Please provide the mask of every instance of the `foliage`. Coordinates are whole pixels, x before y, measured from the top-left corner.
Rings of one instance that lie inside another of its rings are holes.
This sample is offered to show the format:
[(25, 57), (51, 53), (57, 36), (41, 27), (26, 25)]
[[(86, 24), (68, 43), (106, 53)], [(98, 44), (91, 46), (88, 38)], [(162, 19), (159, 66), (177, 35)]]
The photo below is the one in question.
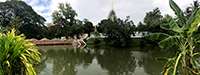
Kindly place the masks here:
[(100, 35), (101, 34), (97, 31), (93, 31), (95, 32), (91, 32), (90, 34)]
[(20, 27), (20, 25), (21, 27), (24, 21), (22, 19), (14, 18), (15, 19), (11, 19), (10, 23), (9, 23), (11, 28), (13, 29), (14, 27), (16, 30), (16, 34), (20, 33), (19, 32), (19, 30), (18, 30)]
[(65, 34), (63, 35), (68, 36), (70, 32), (69, 33), (70, 29), (70, 26), (74, 25), (75, 24), (76, 24), (75, 16), (77, 16), (77, 12), (76, 14), (75, 10), (73, 10), (69, 3), (64, 3), (66, 4), (62, 3), (59, 3), (59, 7), (57, 8), (60, 10), (56, 10), (52, 13), (51, 17), (52, 16), (53, 21), (54, 25), (58, 26), (62, 32), (66, 32), (58, 35), (60, 35)]
[(4, 27), (1, 26), (0, 31), (0, 33), (6, 33), (11, 30), (11, 27), (8, 26)]
[(137, 26), (136, 29), (137, 31), (142, 32), (143, 31), (147, 31), (146, 28), (147, 30), (147, 25), (145, 25), (140, 21)]
[(120, 19), (118, 19), (112, 20), (114, 21), (107, 19), (109, 20), (105, 20), (101, 21), (103, 23), (100, 23), (101, 30), (102, 28), (103, 30), (103, 35), (107, 36), (108, 37), (104, 39), (104, 42), (107, 42), (105, 43), (111, 45), (126, 46), (127, 42), (130, 40), (130, 36), (135, 34), (134, 33), (135, 26), (133, 22), (132, 20), (131, 22), (129, 15), (124, 21)]
[[(17, 30), (16, 34), (17, 33), (19, 33), (18, 30), (21, 32), (22, 31), (30, 30), (35, 27), (34, 26), (30, 26), (28, 25), (33, 25), (41, 27), (33, 31), (33, 30), (31, 31), (36, 32), (42, 30), (41, 28), (44, 27), (44, 22), (46, 21), (45, 18), (39, 15), (33, 10), (31, 6), (27, 5), (24, 1), (18, 0), (8, 0), (5, 2), (0, 2), (0, 16), (1, 14), (0, 20), (0, 24), (4, 27), (9, 26), (13, 28), (16, 28)], [(28, 32), (26, 33), (24, 34), (28, 37), (31, 37), (26, 34), (31, 32), (26, 31)], [(33, 28), (24, 28), (24, 26), (28, 26)], [(34, 34), (37, 36), (37, 35), (41, 35), (39, 32), (38, 34)]]
[[(24, 27), (19, 30), (21, 33), (24, 33), (27, 39), (35, 38), (38, 39), (44, 38), (46, 36), (43, 34), (47, 34), (43, 32), (43, 29), (47, 29), (40, 26), (34, 25), (25, 25), (27, 26), (22, 26)], [(31, 28), (31, 29), (30, 30), (30, 28)]]
[[(145, 31), (154, 32), (152, 33), (157, 32), (164, 32), (166, 31), (162, 29), (161, 30), (160, 25), (168, 23), (166, 22), (168, 21), (164, 18), (163, 17), (161, 14), (161, 13), (158, 7), (154, 9), (152, 9), (154, 10), (147, 13), (146, 14), (146, 15), (144, 19), (144, 24), (143, 26), (140, 22), (139, 25), (141, 27), (145, 29), (138, 28), (141, 30), (139, 31)], [(147, 28), (144, 28), (145, 27)]]
[(35, 71), (34, 70), (33, 66), (35, 63), (35, 59), (38, 62), (40, 62), (40, 56), (39, 58), (40, 53), (37, 50), (35, 45), (25, 40), (25, 36), (22, 34), (18, 36), (15, 35), (15, 31), (13, 28), (11, 32), (10, 31), (6, 34), (0, 34), (0, 66), (0, 74), (11, 75), (21, 74), (32, 75), (36, 75)]
[[(199, 66), (197, 66), (195, 61), (194, 58), (195, 55), (199, 55), (200, 53), (194, 53), (194, 51), (193, 51), (196, 45), (199, 41), (198, 37), (199, 38), (200, 38), (199, 33), (200, 27), (198, 27), (198, 25), (200, 22), (200, 11), (194, 11), (188, 20), (187, 18), (186, 18), (181, 10), (178, 6), (173, 0), (169, 0), (169, 2), (170, 6), (178, 17), (181, 23), (180, 24), (182, 25), (178, 25), (174, 19), (171, 16), (167, 15), (166, 18), (169, 24), (167, 25), (161, 25), (161, 28), (172, 31), (176, 33), (177, 34), (173, 36), (163, 33), (154, 33), (146, 36), (145, 38), (153, 40), (161, 40), (158, 44), (161, 49), (161, 51), (165, 51), (173, 47), (174, 46), (178, 47), (178, 49), (176, 49), (172, 58), (160, 58), (156, 60), (167, 61), (163, 69), (163, 74), (168, 74), (169, 70), (173, 68), (173, 75), (175, 75), (178, 73), (177, 69), (180, 64), (182, 65), (182, 71), (181, 71), (183, 75), (196, 72), (196, 70), (199, 74), (200, 72)], [(186, 60), (190, 59), (189, 60), (189, 61)], [(188, 65), (190, 66), (187, 66)]]
[(84, 32), (84, 27), (82, 23), (82, 21), (78, 21), (77, 19), (78, 23), (72, 25), (69, 30), (69, 36), (79, 35), (80, 34)]
[(109, 21), (108, 19), (103, 19), (103, 21), (102, 19), (100, 23), (98, 23), (97, 27), (97, 31), (101, 33), (103, 33), (104, 30), (106, 25), (108, 25)]
[(84, 27), (84, 33), (88, 33), (88, 34), (93, 31), (94, 31), (94, 27), (92, 23), (93, 22), (91, 22), (86, 19), (83, 20), (84, 24), (83, 23)]
[(192, 14), (192, 12), (196, 11), (194, 10), (199, 10), (200, 6), (200, 4), (198, 0), (194, 0), (193, 2), (194, 3), (190, 5), (192, 6), (187, 7), (184, 13), (188, 19)]

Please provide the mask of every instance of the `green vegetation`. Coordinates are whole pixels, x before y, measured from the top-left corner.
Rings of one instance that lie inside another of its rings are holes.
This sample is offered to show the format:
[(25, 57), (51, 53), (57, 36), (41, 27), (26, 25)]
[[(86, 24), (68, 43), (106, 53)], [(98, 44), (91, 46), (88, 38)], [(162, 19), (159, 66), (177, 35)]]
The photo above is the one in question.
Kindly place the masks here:
[(48, 33), (45, 36), (49, 38), (49, 39), (56, 38), (63, 36), (69, 37), (68, 36), (74, 37), (72, 36), (77, 35), (78, 35), (82, 33), (88, 33), (88, 34), (93, 31), (94, 31), (94, 28), (92, 22), (91, 22), (86, 19), (83, 20), (83, 21), (76, 19), (75, 20), (75, 16), (77, 16), (77, 14), (73, 8), (71, 7), (69, 3), (63, 4), (65, 3), (59, 3), (59, 7), (57, 8), (60, 10), (56, 10), (52, 13), (53, 23), (54, 25), (49, 27), (47, 31), (44, 33)]
[(126, 46), (127, 42), (131, 40), (130, 36), (131, 36), (132, 33), (134, 35), (135, 26), (132, 20), (130, 20), (130, 16), (128, 16), (124, 21), (119, 18), (117, 19), (112, 20), (106, 19), (108, 20), (102, 20), (98, 27), (101, 27), (99, 28), (103, 31), (103, 35), (107, 36), (108, 37), (104, 39), (105, 44), (109, 45), (122, 46)]
[(32, 8), (31, 6), (27, 5), (24, 1), (18, 0), (8, 0), (4, 2), (0, 2), (0, 16), (1, 14), (0, 21), (0, 25), (2, 25), (4, 27), (8, 26), (12, 28), (14, 27), (16, 29), (16, 33), (18, 34), (23, 33), (25, 34), (27, 38), (39, 38), (37, 39), (43, 38), (42, 28), (45, 27), (44, 24), (45, 20), (46, 22), (45, 18), (44, 18), (36, 13)]
[(192, 12), (196, 11), (194, 10), (199, 10), (200, 6), (200, 4), (198, 0), (194, 0), (193, 2), (194, 3), (190, 5), (192, 6), (187, 7), (185, 12), (183, 13), (187, 16), (185, 17), (188, 18), (192, 15)]
[(91, 32), (90, 34), (100, 35), (101, 34), (97, 31), (93, 31), (95, 32)]
[(33, 65), (37, 62), (35, 61), (40, 62), (40, 56), (39, 58), (40, 53), (37, 51), (37, 47), (33, 44), (29, 42), (27, 41), (29, 40), (25, 40), (25, 36), (22, 34), (18, 36), (15, 35), (15, 31), (13, 28), (11, 32), (10, 31), (6, 34), (0, 34), (0, 74), (3, 75), (25, 75), (23, 74), (30, 75), (36, 75), (35, 71), (34, 70)]
[[(164, 29), (172, 31), (175, 33), (177, 33), (173, 36), (169, 35), (165, 33), (154, 33), (146, 36), (145, 38), (153, 40), (161, 40), (158, 44), (161, 49), (161, 51), (165, 51), (173, 47), (174, 46), (178, 48), (174, 51), (174, 55), (170, 58), (157, 58), (158, 61), (167, 61), (167, 62), (163, 69), (163, 74), (167, 75), (169, 73), (169, 69), (173, 69), (173, 75), (180, 74), (186, 75), (191, 74), (191, 75), (196, 74), (200, 74), (200, 69), (198, 65), (196, 63), (194, 56), (196, 55), (200, 55), (200, 53), (195, 53), (194, 49), (200, 42), (198, 41), (200, 37), (200, 27), (198, 27), (198, 25), (200, 22), (200, 11), (195, 10), (189, 18), (190, 19), (187, 19), (182, 11), (178, 6), (173, 0), (169, 0), (169, 3), (171, 8), (175, 13), (178, 17), (180, 26), (171, 16), (167, 15), (166, 18), (169, 24), (165, 25), (164, 25), (159, 26)], [(178, 71), (178, 66), (182, 66), (182, 70), (180, 71)]]

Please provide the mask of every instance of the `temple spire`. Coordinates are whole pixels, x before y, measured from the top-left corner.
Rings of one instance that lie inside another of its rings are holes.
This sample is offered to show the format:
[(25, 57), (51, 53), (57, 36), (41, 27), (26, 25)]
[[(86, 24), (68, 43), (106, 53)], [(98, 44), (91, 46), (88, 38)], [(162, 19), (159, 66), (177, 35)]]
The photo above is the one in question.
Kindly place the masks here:
[(113, 7), (113, 1), (112, 4), (111, 10), (109, 15), (109, 19), (112, 20), (116, 19), (116, 17)]
[(112, 6), (111, 10), (113, 11), (113, 3), (112, 1)]

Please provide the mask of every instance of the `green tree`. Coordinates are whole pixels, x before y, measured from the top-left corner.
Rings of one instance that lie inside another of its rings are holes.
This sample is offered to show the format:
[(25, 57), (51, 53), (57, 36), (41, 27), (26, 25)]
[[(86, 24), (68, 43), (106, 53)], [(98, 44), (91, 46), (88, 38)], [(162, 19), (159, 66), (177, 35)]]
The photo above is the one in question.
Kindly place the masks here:
[(14, 27), (16, 30), (16, 34), (20, 33), (19, 32), (20, 25), (21, 27), (24, 21), (22, 19), (14, 18), (15, 19), (11, 19), (10, 23), (9, 23), (11, 28), (13, 29)]
[(77, 20), (76, 19), (76, 23), (71, 26), (69, 30), (69, 36), (79, 35), (80, 34), (84, 32), (84, 26), (82, 22), (83, 21)]
[(62, 3), (59, 3), (58, 10), (56, 10), (52, 13), (51, 17), (52, 15), (53, 22), (54, 24), (61, 27), (61, 31), (66, 33), (64, 33), (65, 36), (69, 35), (70, 25), (71, 27), (74, 23), (75, 25), (76, 19), (75, 21), (75, 16), (77, 16), (77, 14), (74, 9), (73, 10), (69, 3), (64, 3), (66, 4)]
[[(179, 21), (181, 25), (178, 25), (177, 23), (171, 16), (167, 15), (166, 18), (169, 23), (168, 25), (161, 25), (161, 28), (172, 31), (176, 33), (177, 34), (173, 36), (163, 33), (154, 33), (146, 36), (145, 38), (153, 40), (161, 40), (158, 44), (161, 49), (161, 51), (165, 51), (173, 47), (173, 46), (178, 47), (174, 52), (174, 56), (173, 54), (172, 58), (157, 58), (157, 60), (162, 61), (167, 61), (167, 62), (163, 69), (163, 74), (168, 74), (169, 70), (173, 68), (173, 75), (180, 74), (186, 75), (190, 73), (191, 75), (196, 74), (196, 70), (199, 75), (200, 73), (200, 69), (198, 65), (196, 63), (194, 56), (196, 55), (200, 55), (200, 53), (195, 53), (194, 48), (199, 46), (200, 44), (199, 39), (200, 41), (200, 26), (198, 27), (199, 22), (200, 24), (200, 10), (198, 11), (195, 10), (189, 18), (190, 19), (187, 19), (182, 11), (178, 6), (173, 0), (169, 0), (169, 4), (171, 8), (175, 13), (178, 17)], [(178, 66), (181, 66), (182, 68), (181, 73), (178, 72)]]
[[(44, 25), (45, 20), (46, 22), (45, 18), (44, 18), (36, 13), (32, 8), (32, 7), (26, 4), (25, 2), (17, 0), (10, 0), (12, 1), (0, 2), (0, 16), (1, 14), (0, 20), (0, 24), (4, 27), (9, 26), (9, 23), (12, 23), (12, 20), (16, 22), (17, 24), (14, 24), (18, 27), (15, 29), (19, 29), (20, 31), (20, 32), (25, 33), (21, 31), (24, 30), (22, 31), (30, 30), (33, 28), (26, 28), (28, 29), (22, 28), (25, 26), (34, 25), (42, 27), (46, 27)], [(39, 28), (34, 31), (36, 32), (41, 30), (41, 27), (39, 30)], [(18, 18), (19, 22), (18, 23), (16, 21)], [(28, 36), (26, 37), (29, 37), (27, 33), (24, 34)], [(35, 35), (38, 36), (36, 35), (41, 35), (40, 33), (38, 34)], [(23, 21), (23, 23), (22, 23), (19, 21)]]
[(84, 24), (84, 33), (86, 33), (91, 34), (89, 33), (94, 31), (94, 27), (92, 23), (93, 22), (91, 22), (86, 19), (83, 20)]
[[(130, 36), (133, 34), (134, 36), (134, 32), (135, 26), (133, 22), (133, 21), (130, 20), (130, 16), (128, 16), (124, 21), (120, 19), (110, 20), (108, 18), (107, 22), (105, 19), (106, 22), (103, 22), (106, 24), (102, 24), (102, 29), (104, 29), (103, 32), (104, 35), (108, 37), (103, 40), (107, 43), (106, 44), (112, 45), (125, 46), (126, 46), (127, 42), (130, 40)], [(105, 29), (104, 27), (105, 25)]]
[(102, 19), (100, 23), (98, 23), (97, 27), (97, 31), (101, 33), (103, 33), (104, 30), (107, 25), (108, 25), (109, 21), (108, 19), (103, 19), (103, 21)]
[(147, 13), (146, 14), (145, 19), (144, 17), (144, 22), (146, 26), (146, 30), (150, 32), (161, 32), (164, 30), (160, 28), (160, 25), (163, 24), (164, 20), (163, 21), (163, 16), (162, 16), (160, 11), (158, 7), (154, 9), (152, 9), (154, 10)]
[(137, 26), (136, 29), (136, 30), (140, 32), (144, 31), (148, 31), (146, 30), (147, 26), (145, 25), (140, 21)]

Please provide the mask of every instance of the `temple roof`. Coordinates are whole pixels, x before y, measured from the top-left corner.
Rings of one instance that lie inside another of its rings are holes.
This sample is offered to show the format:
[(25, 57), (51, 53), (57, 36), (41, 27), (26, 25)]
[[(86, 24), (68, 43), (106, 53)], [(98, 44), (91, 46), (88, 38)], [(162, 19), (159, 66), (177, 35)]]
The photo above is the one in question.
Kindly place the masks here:
[(109, 16), (109, 19), (112, 20), (116, 19), (116, 17), (113, 7), (113, 3), (111, 9)]

